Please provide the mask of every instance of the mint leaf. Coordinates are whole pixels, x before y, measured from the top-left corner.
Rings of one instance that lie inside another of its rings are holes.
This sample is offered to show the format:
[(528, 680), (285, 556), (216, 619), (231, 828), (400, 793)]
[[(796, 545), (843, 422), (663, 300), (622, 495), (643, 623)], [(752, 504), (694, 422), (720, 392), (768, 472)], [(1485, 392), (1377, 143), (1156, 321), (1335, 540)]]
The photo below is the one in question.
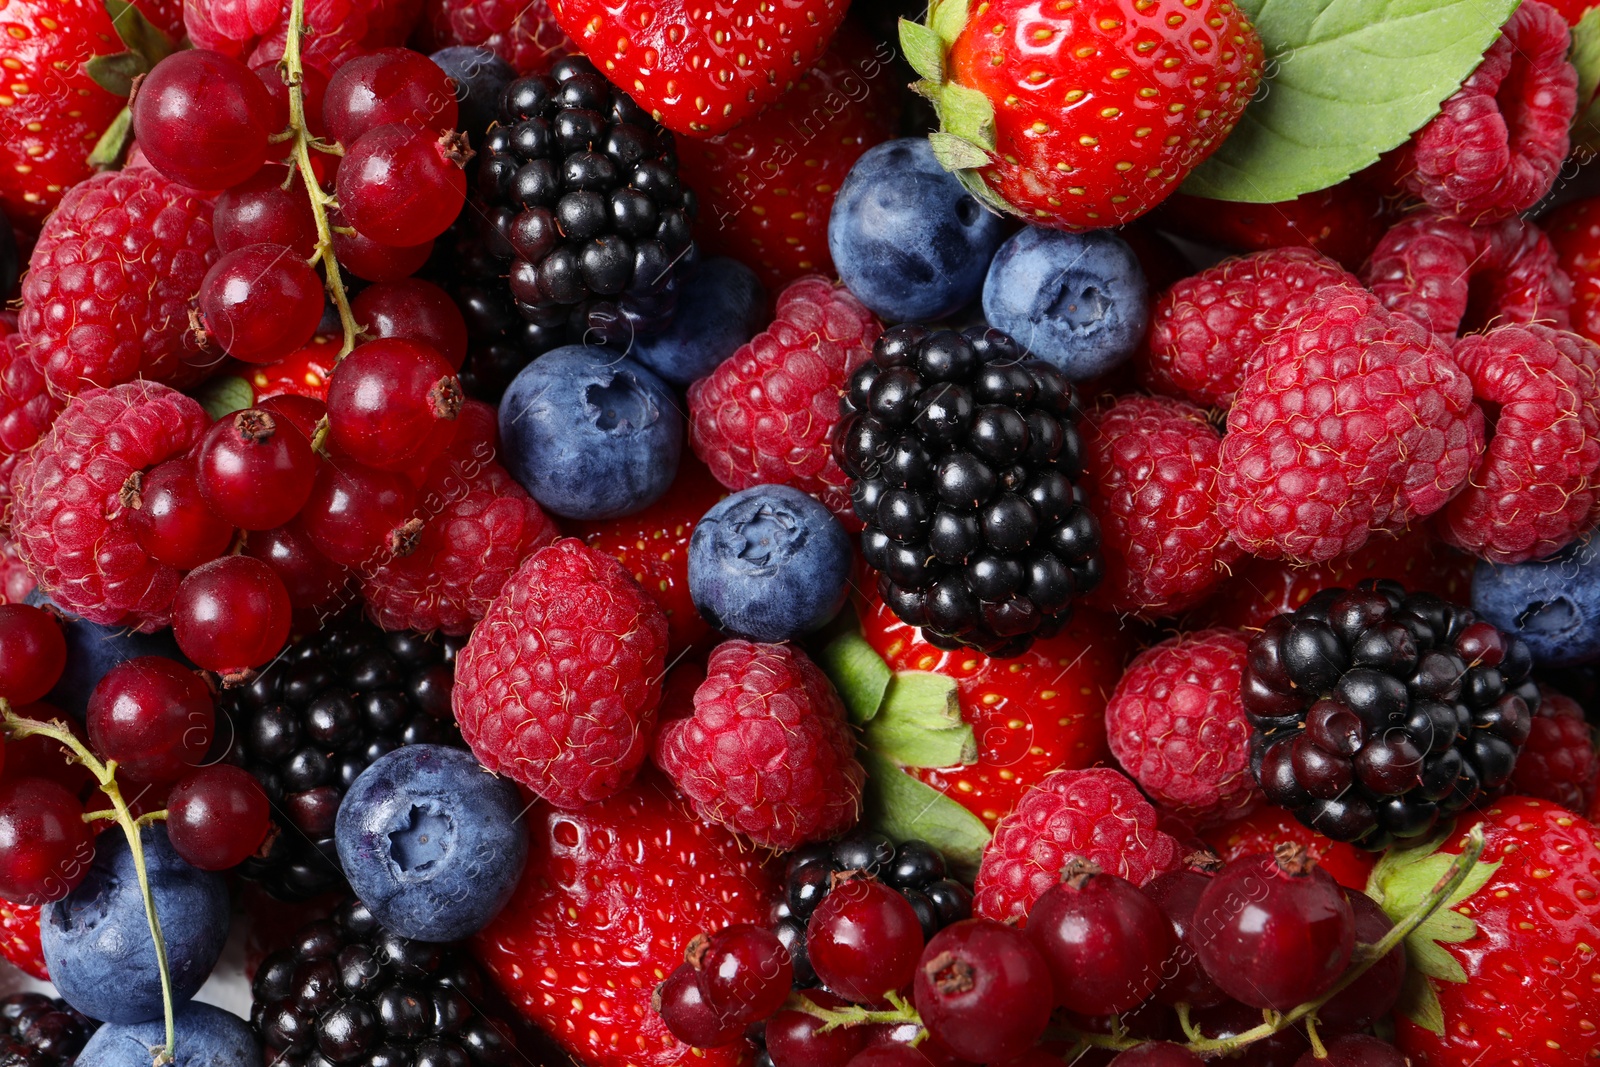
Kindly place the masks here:
[(980, 819), (950, 798), (912, 777), (890, 760), (866, 750), (861, 759), (868, 773), (865, 803), (865, 822), (898, 842), (917, 839), (926, 841), (940, 849), (959, 874), (969, 877), (975, 873), (991, 834)]
[(840, 694), (852, 723), (860, 726), (866, 724), (878, 714), (893, 675), (892, 671), (884, 661), (858, 633), (850, 632), (839, 637), (824, 648), (819, 658), (819, 663)]
[(894, 675), (878, 713), (864, 728), (863, 740), (868, 748), (902, 765), (926, 768), (950, 767), (977, 761), (977, 747), (973, 729), (961, 719), (956, 683), (949, 676), (923, 671), (903, 671)]
[(254, 402), (254, 392), (248, 381), (238, 376), (221, 376), (209, 380), (192, 390), (191, 395), (214, 420), (220, 419), (231, 413), (251, 407)]
[(1477, 65), (1519, 0), (1241, 0), (1263, 40), (1268, 78), (1230, 136), (1184, 183), (1183, 191), (1197, 196), (1252, 203), (1280, 202), (1329, 186), (1370, 165), (1431, 119)]

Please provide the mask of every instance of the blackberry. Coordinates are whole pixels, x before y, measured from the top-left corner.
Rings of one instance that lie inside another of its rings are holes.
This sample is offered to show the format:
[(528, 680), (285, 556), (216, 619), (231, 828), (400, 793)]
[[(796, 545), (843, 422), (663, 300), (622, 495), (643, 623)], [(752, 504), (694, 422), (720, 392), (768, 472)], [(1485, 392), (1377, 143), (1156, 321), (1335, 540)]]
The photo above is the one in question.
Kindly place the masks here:
[(854, 510), (863, 523), (862, 555), (879, 573), (879, 591), (894, 613), (941, 649), (970, 646), (997, 657), (1020, 655), (1038, 637), (1053, 635), (1069, 617), (1074, 599), (1096, 586), (1103, 574), (1098, 522), (1084, 503), (1077, 401), (1072, 383), (1050, 364), (1026, 359), (1020, 345), (999, 330), (975, 328), (963, 333), (904, 324), (882, 334), (870, 360), (853, 373), (833, 439), (833, 457), (851, 479)]
[(16, 993), (0, 999), (0, 1067), (70, 1067), (99, 1024), (76, 1011), (63, 1001), (37, 993)]
[(506, 1035), (509, 1028), (479, 1010), (485, 994), (485, 980), (464, 946), (407, 940), (382, 927), (360, 901), (352, 897), (336, 908), (331, 918), (309, 923), (296, 932), (292, 946), (270, 954), (261, 964), (254, 979), (250, 1021), (264, 1044), (268, 1067), (332, 1067), (337, 1064), (360, 1064), (364, 1067), (495, 1067), (521, 1062)]
[(453, 656), (458, 643), (408, 631), (387, 633), (358, 617), (343, 618), (297, 642), (246, 686), (224, 691), (217, 704), (233, 731), (218, 730), (219, 738), (229, 741), (227, 759), (254, 774), (272, 804), (274, 824), (265, 853), (244, 861), (239, 870), (282, 900), (303, 899), (346, 886), (333, 839), (335, 815), (348, 786), (374, 759), (402, 745), (419, 743), (462, 744), (452, 718)]
[(1293, 811), (1302, 822), (1328, 837), (1376, 849), (1429, 833), (1440, 819), (1495, 794), (1510, 778), (1540, 702), (1528, 646), (1462, 607), (1429, 593), (1409, 593), (1393, 581), (1368, 580), (1351, 589), (1322, 589), (1294, 613), (1275, 616), (1250, 642), (1242, 702), (1253, 726), (1253, 767), (1268, 799)]

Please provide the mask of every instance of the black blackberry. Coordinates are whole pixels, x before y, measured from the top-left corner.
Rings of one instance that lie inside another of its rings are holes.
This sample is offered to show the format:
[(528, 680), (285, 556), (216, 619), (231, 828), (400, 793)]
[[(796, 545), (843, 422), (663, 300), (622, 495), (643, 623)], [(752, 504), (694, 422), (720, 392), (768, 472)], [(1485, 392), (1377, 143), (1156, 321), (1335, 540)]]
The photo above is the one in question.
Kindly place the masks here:
[(330, 1067), (353, 1064), (369, 1067), (495, 1067), (521, 1062), (506, 1034), (510, 1029), (480, 1011), (486, 988), (483, 976), (463, 946), (407, 940), (383, 928), (360, 901), (351, 897), (339, 906), (330, 919), (311, 922), (297, 931), (292, 946), (267, 956), (254, 977), (251, 1023), (264, 1043), (267, 1067)]
[(1439, 819), (1494, 794), (1510, 777), (1540, 701), (1526, 643), (1479, 619), (1472, 611), (1429, 593), (1408, 593), (1396, 582), (1367, 580), (1351, 590), (1329, 589), (1315, 594), (1297, 612), (1276, 616), (1250, 642), (1242, 702), (1255, 729), (1253, 764), (1266, 796), (1325, 836), (1375, 849), (1429, 833)]
[(282, 900), (303, 899), (346, 886), (333, 840), (334, 818), (347, 788), (372, 761), (401, 745), (417, 743), (462, 744), (450, 711), (455, 643), (411, 632), (386, 633), (360, 618), (343, 618), (300, 640), (246, 686), (224, 691), (217, 704), (233, 733), (219, 728), (219, 737), (229, 743), (227, 759), (256, 776), (273, 806), (274, 826), (265, 854), (246, 860), (239, 869)]
[(833, 455), (852, 480), (853, 509), (863, 522), (862, 555), (880, 574), (879, 591), (895, 614), (941, 648), (971, 646), (994, 656), (1018, 656), (1038, 637), (1054, 634), (1069, 616), (1074, 599), (1093, 588), (1103, 575), (1098, 522), (1084, 502), (1076, 396), (1072, 383), (1046, 362), (1027, 360), (1021, 346), (999, 330), (975, 328), (963, 333), (904, 324), (882, 334), (870, 360), (853, 374), (833, 440)]
[(548, 77), (533, 75), (514, 80), (502, 95), (500, 122), (485, 135), (477, 169), (476, 194), (485, 223), (483, 238), (490, 254), (509, 262), (509, 289), (522, 316), (544, 330), (565, 326), (572, 341), (601, 340), (625, 345), (634, 336), (657, 332), (671, 316), (677, 297), (676, 265), (691, 254), (695, 194), (679, 179), (672, 135), (580, 56), (558, 60)]
[(37, 993), (16, 993), (0, 999), (0, 1067), (70, 1067), (99, 1024), (76, 1011), (63, 1001)]

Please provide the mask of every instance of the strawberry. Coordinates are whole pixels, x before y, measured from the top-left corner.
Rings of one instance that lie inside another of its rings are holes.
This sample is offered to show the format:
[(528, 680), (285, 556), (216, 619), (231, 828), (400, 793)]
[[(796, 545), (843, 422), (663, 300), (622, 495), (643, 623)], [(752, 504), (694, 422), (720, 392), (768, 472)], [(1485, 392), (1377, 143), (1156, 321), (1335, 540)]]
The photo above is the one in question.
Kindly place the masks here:
[(552, 0), (551, 9), (559, 25), (607, 78), (627, 92), (667, 128), (684, 135), (702, 137), (723, 133), (776, 100), (821, 56), (848, 9), (846, 0), (788, 0), (780, 5), (761, 0), (740, 0), (704, 7), (663, 9), (650, 0)]
[(853, 164), (866, 149), (893, 136), (896, 99), (889, 64), (894, 55), (886, 43), (874, 43), (862, 30), (847, 20), (818, 64), (802, 75), (795, 87), (755, 119), (704, 141), (679, 142), (680, 169), (701, 200), (696, 236), (707, 251), (732, 256), (756, 267), (771, 291), (806, 273), (834, 273), (827, 243), (827, 228), (835, 194)]
[(1132, 634), (1112, 616), (1087, 609), (1076, 609), (1069, 624), (1056, 636), (1038, 641), (1020, 658), (997, 660), (971, 650), (945, 651), (928, 644), (916, 629), (899, 620), (875, 593), (875, 580), (860, 586), (874, 591), (857, 602), (863, 637), (894, 671), (929, 671), (955, 678), (962, 719), (973, 729), (979, 753), (975, 763), (938, 769), (906, 768), (910, 773), (969, 809), (990, 828), (1016, 807), (1023, 794), (1049, 772), (1063, 768), (1086, 768), (1108, 758), (1103, 711), (1134, 645)]
[(0, 900), (0, 956), (27, 974), (37, 979), (48, 980), (49, 976), (41, 945), (39, 921), (40, 907), (16, 904)]
[(1480, 860), (1455, 896), (1407, 939), (1410, 971), (1396, 1016), (1396, 1043), (1416, 1067), (1578, 1067), (1600, 1059), (1600, 981), (1596, 981), (1595, 930), (1600, 920), (1600, 827), (1552, 803), (1527, 797), (1503, 797), (1484, 810), (1459, 817), (1455, 833), (1436, 849), (1392, 850), (1375, 869), (1367, 890), (1395, 920), (1414, 909), (1462, 849), (1466, 830), (1482, 820), (1486, 844)]
[(1279, 842), (1290, 841), (1304, 847), (1312, 859), (1342, 885), (1358, 891), (1364, 890), (1377, 856), (1347, 843), (1333, 841), (1304, 825), (1288, 810), (1269, 804), (1263, 804), (1241, 818), (1205, 829), (1201, 834), (1205, 844), (1227, 862), (1251, 855), (1271, 852)]
[(320, 334), (315, 336), (300, 349), (273, 363), (250, 366), (245, 371), (257, 401), (284, 394), (304, 396), (326, 401), (329, 377), (335, 365), (340, 344), (338, 338)]
[(932, 101), (942, 128), (930, 138), (936, 155), (980, 200), (1035, 224), (1065, 229), (1099, 228), (1129, 222), (1160, 202), (1227, 137), (1255, 90), (1262, 68), (1262, 44), (1242, 9), (1230, 0), (1104, 0), (1094, 3), (989, 0), (969, 10), (969, 0), (941, 0), (932, 6), (927, 26), (901, 21), (901, 40), (907, 59), (924, 80), (915, 87)]
[(769, 905), (778, 889), (778, 876), (728, 831), (699, 822), (657, 776), (647, 773), (621, 793), (569, 813), (541, 805), (530, 812), (530, 852), (520, 885), (506, 909), (473, 940), (473, 951), (511, 1002), (586, 1067), (656, 1067), (692, 1063), (707, 1067), (732, 1067), (750, 1060), (745, 1043), (694, 1053), (672, 1037), (649, 1004), (656, 986), (684, 960), (685, 949), (696, 934), (738, 923), (766, 924)]

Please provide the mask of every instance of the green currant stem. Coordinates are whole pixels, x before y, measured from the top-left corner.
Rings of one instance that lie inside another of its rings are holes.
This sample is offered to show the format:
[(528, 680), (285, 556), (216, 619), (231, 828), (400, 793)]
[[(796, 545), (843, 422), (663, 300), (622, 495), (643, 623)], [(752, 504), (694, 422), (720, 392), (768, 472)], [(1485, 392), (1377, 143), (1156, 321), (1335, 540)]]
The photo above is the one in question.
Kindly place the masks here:
[(892, 1006), (890, 1010), (874, 1010), (855, 1005), (831, 1008), (818, 1005), (803, 994), (791, 994), (784, 1008), (799, 1011), (825, 1022), (818, 1032), (827, 1032), (837, 1028), (871, 1024), (890, 1024), (917, 1023), (920, 1027), (921, 1021), (916, 1008), (894, 993), (890, 993), (887, 998)]
[(55, 721), (47, 723), (16, 715), (7, 700), (0, 698), (0, 722), (7, 737), (18, 738), (37, 735), (56, 741), (93, 775), (112, 805), (111, 809), (93, 813), (97, 817), (109, 817), (118, 823), (128, 841), (157, 958), (162, 987), (166, 1042), (153, 1059), (153, 1067), (172, 1063), (175, 1044), (175, 1010), (166, 948), (151, 889), (139, 827), (146, 824), (145, 818), (136, 819), (123, 798), (115, 776), (116, 761), (101, 761), (62, 723)]
[(1313, 1056), (1319, 1060), (1327, 1058), (1327, 1050), (1319, 1035), (1316, 1023), (1316, 1017), (1313, 1013), (1306, 1021), (1308, 1038), (1312, 1047)]

